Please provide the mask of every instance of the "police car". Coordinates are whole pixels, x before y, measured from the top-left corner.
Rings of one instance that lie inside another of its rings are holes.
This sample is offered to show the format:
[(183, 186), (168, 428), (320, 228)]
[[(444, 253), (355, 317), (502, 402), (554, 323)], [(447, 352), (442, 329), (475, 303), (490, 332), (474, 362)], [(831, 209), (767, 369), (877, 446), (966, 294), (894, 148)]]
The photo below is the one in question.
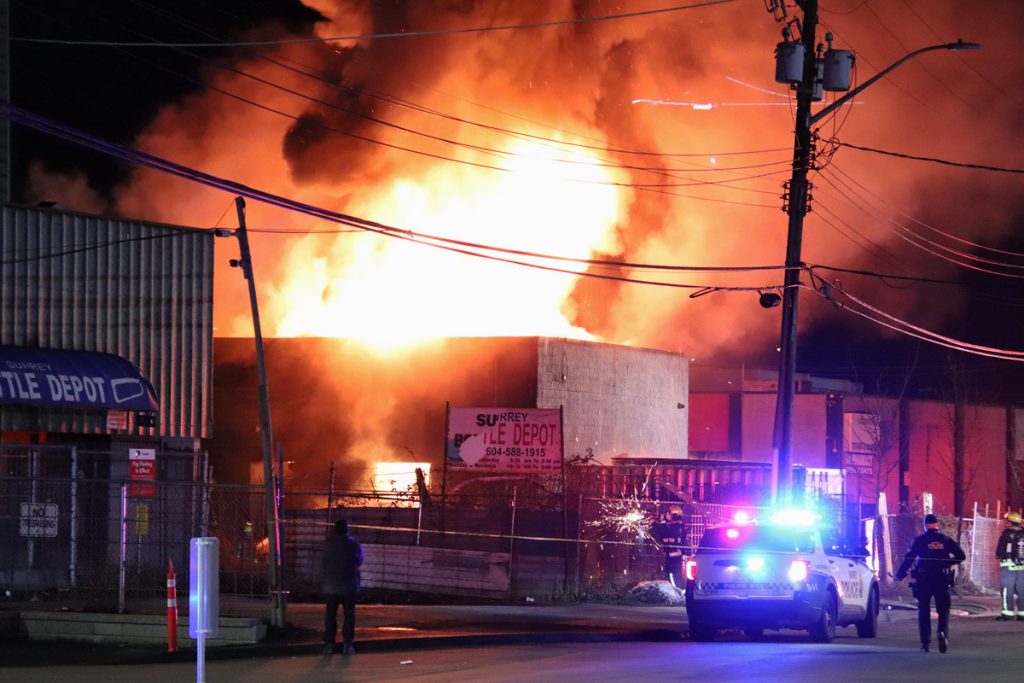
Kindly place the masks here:
[(837, 627), (855, 625), (858, 637), (876, 638), (879, 609), (879, 589), (877, 577), (865, 561), (841, 545), (824, 545), (821, 531), (808, 513), (779, 513), (770, 521), (728, 525), (707, 529), (695, 553), (685, 564), (686, 586), (686, 607), (691, 638), (700, 641), (712, 641), (720, 628), (742, 629), (749, 637), (759, 637), (765, 629), (807, 629), (816, 642), (832, 642)]

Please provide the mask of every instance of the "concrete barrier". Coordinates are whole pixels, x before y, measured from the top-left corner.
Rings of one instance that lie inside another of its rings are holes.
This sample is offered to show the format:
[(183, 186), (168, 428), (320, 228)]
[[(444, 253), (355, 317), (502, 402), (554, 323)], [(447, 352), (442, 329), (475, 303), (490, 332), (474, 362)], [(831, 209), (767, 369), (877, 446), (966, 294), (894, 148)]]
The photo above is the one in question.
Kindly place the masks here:
[[(165, 615), (120, 614), (64, 612), (22, 611), (17, 613), (17, 636), (34, 640), (72, 640), (95, 643), (166, 646), (167, 638), (167, 623)], [(219, 637), (205, 641), (208, 646), (251, 644), (261, 642), (267, 635), (267, 625), (260, 619), (222, 617), (219, 621)], [(187, 617), (183, 617), (178, 624), (178, 643), (180, 649), (195, 647), (195, 641), (189, 638)], [(0, 632), (4, 629), (3, 623), (0, 619)]]

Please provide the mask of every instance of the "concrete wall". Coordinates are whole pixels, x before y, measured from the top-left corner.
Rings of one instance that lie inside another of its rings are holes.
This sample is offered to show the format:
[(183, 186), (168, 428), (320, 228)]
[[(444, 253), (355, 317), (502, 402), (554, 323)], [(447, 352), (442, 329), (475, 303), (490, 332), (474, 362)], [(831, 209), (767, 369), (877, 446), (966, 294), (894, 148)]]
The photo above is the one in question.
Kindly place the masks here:
[[(519, 337), (442, 339), (398, 350), (377, 352), (349, 339), (267, 339), (266, 352), (275, 441), (283, 444), (284, 459), (295, 462), (294, 477), (324, 489), (330, 462), (339, 465), (337, 485), (340, 489), (362, 479), (357, 469), (367, 462), (392, 460), (430, 462), (438, 474), (442, 466), (446, 405), (469, 407), (565, 407), (566, 456), (585, 455), (588, 448), (603, 459), (618, 455), (679, 459), (687, 457), (688, 360), (677, 354), (614, 345), (551, 338)], [(216, 435), (209, 443), (211, 463), (220, 481), (248, 482), (249, 463), (260, 459), (257, 405), (255, 355), (252, 339), (217, 339), (214, 376)]]
[(686, 459), (687, 453), (688, 359), (680, 354), (564, 339), (540, 338), (538, 342), (537, 378), (537, 407), (564, 407), (565, 447), (566, 457), (591, 454), (607, 464), (615, 456), (654, 458), (663, 460)]

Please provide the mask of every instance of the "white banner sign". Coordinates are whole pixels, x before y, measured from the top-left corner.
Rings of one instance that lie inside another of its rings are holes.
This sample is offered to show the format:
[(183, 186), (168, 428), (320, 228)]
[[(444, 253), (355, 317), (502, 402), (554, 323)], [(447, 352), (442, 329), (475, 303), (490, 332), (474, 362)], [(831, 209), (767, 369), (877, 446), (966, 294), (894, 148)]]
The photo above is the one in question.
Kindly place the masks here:
[(23, 537), (36, 538), (40, 537), (47, 538), (53, 538), (57, 536), (58, 526), (58, 505), (49, 503), (40, 504), (21, 502), (20, 508), (19, 534)]
[(449, 411), (446, 451), (447, 464), (449, 468), (485, 471), (547, 472), (560, 471), (562, 461), (561, 411), (557, 409), (501, 408), (461, 408), (452, 407)]

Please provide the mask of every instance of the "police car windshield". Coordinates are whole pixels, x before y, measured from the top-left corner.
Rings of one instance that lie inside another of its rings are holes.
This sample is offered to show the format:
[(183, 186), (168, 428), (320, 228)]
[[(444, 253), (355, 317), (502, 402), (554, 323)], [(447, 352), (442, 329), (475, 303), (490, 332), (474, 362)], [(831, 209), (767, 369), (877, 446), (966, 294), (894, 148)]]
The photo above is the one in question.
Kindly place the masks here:
[(727, 551), (731, 549), (756, 550), (772, 552), (813, 552), (815, 547), (814, 534), (810, 529), (773, 526), (745, 525), (710, 528), (703, 534), (698, 550), (711, 551)]

